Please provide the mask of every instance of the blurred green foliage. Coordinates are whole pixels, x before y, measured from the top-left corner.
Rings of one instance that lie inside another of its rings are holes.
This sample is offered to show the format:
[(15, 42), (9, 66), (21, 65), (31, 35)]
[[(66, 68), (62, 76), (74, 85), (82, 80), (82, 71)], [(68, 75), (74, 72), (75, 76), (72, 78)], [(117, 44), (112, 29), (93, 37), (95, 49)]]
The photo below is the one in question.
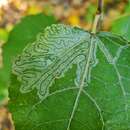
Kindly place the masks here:
[(119, 18), (114, 21), (112, 25), (112, 30), (111, 28), (112, 32), (113, 32), (121, 35), (127, 39), (130, 40), (130, 15), (126, 16), (124, 16)]
[(8, 31), (6, 29), (0, 28), (0, 41), (2, 41), (6, 42), (8, 38)]
[[(3, 62), (4, 66), (1, 70), (0, 68), (0, 103), (2, 99), (8, 95), (7, 88), (10, 81), (11, 64), (13, 60), (23, 49), (28, 43), (34, 41), (37, 34), (39, 32), (45, 28), (46, 27), (56, 22), (55, 18), (52, 16), (46, 16), (42, 14), (38, 14), (36, 15), (32, 15), (24, 17), (15, 27), (14, 25), (14, 29), (10, 32), (9, 37), (7, 43), (4, 44), (3, 51)], [(3, 39), (6, 39), (6, 35), (5, 37), (3, 32)]]
[(86, 11), (85, 20), (87, 22), (92, 23), (96, 10), (96, 5), (90, 4), (90, 5)]
[(129, 4), (126, 5), (125, 11), (126, 13), (130, 13), (130, 1)]

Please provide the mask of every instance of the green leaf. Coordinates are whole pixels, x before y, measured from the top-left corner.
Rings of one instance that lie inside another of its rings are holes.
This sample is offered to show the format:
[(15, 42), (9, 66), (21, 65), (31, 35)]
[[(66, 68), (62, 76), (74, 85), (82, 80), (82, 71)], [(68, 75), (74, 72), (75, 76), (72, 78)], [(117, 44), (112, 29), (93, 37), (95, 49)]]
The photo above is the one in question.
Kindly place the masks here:
[(130, 14), (130, 0), (129, 1), (128, 5), (127, 3), (125, 9), (125, 13), (126, 13)]
[(93, 19), (93, 15), (96, 11), (96, 6), (94, 4), (90, 4), (86, 10), (85, 21), (91, 23), (92, 23)]
[(124, 16), (120, 18), (119, 18), (113, 22), (112, 28), (112, 32), (116, 33), (121, 35), (127, 39), (130, 40), (130, 15), (126, 16)]
[(92, 130), (125, 130), (130, 129), (130, 90), (129, 86), (130, 82), (130, 46), (126, 40), (119, 36), (106, 32), (101, 32), (96, 34), (92, 34), (78, 28), (74, 28), (64, 25), (58, 24), (46, 28), (45, 30), (38, 34), (35, 42), (29, 44), (23, 51), (21, 55), (17, 57), (13, 65), (13, 69), (12, 80), (10, 88), (10, 97), (9, 108), (12, 113), (15, 124), (16, 130)]
[[(46, 16), (42, 14), (38, 14), (36, 15), (31, 15), (24, 18), (18, 23), (10, 33), (7, 43), (4, 45), (3, 50), (3, 56), (4, 68), (0, 69), (0, 89), (3, 89), (7, 91), (7, 87), (9, 83), (11, 71), (11, 65), (13, 60), (16, 56), (17, 55), (22, 52), (23, 48), (28, 44), (26, 43), (32, 42), (34, 41), (36, 36), (40, 31), (44, 30), (44, 28), (54, 23), (56, 23), (56, 20), (51, 16)], [(0, 95), (2, 94), (3, 96), (3, 92), (1, 92)]]
[(0, 41), (6, 42), (8, 38), (8, 31), (5, 29), (0, 28)]

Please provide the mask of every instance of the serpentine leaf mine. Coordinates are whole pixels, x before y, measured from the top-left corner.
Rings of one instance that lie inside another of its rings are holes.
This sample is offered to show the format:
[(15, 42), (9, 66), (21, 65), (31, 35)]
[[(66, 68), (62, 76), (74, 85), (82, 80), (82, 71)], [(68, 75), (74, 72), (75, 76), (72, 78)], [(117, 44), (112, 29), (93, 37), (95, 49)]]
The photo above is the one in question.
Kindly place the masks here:
[[(78, 28), (60, 24), (59, 24), (48, 27), (38, 35), (35, 42), (31, 43), (23, 50), (22, 54), (18, 56), (13, 64), (13, 74), (17, 76), (18, 81), (12, 79), (12, 84), (10, 88), (10, 93), (15, 90), (15, 93), (19, 93), (19, 95), (11, 95), (11, 100), (9, 106), (14, 115), (14, 120), (16, 124), (16, 130), (24, 130), (29, 128), (31, 130), (98, 130), (125, 130), (130, 129), (130, 86), (129, 88), (130, 80), (130, 61), (129, 57), (130, 53), (130, 46), (128, 41), (117, 35), (106, 32), (100, 32), (96, 34), (92, 34), (88, 32)], [(23, 119), (26, 122), (24, 126), (19, 127), (22, 123)], [(17, 119), (16, 115), (20, 116), (20, 120)], [(13, 85), (14, 80), (18, 85)], [(17, 111), (13, 110), (16, 106)], [(27, 100), (31, 97), (31, 101)], [(20, 112), (19, 108), (23, 108)]]

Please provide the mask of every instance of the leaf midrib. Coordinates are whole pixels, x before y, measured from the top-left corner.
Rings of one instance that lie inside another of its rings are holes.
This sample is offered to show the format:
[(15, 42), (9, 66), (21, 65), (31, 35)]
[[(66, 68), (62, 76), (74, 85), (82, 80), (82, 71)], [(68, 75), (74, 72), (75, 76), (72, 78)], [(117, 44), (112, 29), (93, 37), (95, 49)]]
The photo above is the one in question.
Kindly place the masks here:
[(79, 85), (79, 90), (76, 97), (72, 111), (70, 116), (67, 128), (67, 130), (70, 130), (70, 127), (74, 116), (79, 102), (79, 99), (84, 87), (84, 82), (87, 77), (86, 77), (88, 73), (89, 69), (90, 62), (91, 58), (91, 54), (93, 49), (93, 42), (94, 44), (93, 39), (93, 34), (90, 38), (90, 46), (89, 51), (86, 55), (86, 57), (88, 57), (86, 61), (85, 68), (84, 66), (84, 71), (81, 77), (82, 77), (81, 80), (80, 84)]

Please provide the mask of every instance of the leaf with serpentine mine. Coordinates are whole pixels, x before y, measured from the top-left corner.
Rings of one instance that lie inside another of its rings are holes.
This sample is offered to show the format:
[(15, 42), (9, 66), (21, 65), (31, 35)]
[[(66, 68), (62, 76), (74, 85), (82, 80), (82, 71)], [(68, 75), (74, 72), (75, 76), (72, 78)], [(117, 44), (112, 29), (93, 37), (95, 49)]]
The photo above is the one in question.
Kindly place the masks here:
[(130, 129), (130, 79), (130, 46), (126, 40), (119, 36), (106, 32), (100, 32), (95, 35), (81, 29), (60, 24), (48, 27), (38, 35), (35, 42), (31, 43), (23, 50), (22, 54), (17, 57), (13, 65), (13, 72), (11, 85), (9, 90), (10, 92), (10, 99), (9, 106), (10, 110), (13, 114), (16, 130), (92, 130), (126, 130)]

